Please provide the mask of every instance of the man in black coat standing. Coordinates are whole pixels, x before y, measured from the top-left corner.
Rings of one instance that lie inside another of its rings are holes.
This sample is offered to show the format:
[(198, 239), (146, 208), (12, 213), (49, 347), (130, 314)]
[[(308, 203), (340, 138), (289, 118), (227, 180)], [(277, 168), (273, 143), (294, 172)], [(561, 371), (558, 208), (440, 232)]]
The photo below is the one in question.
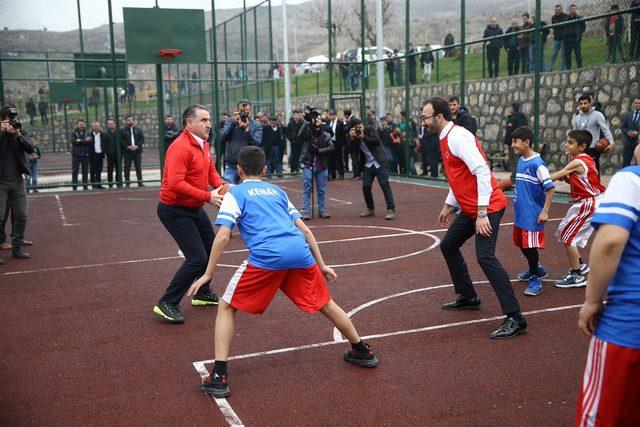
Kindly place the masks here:
[(105, 134), (101, 129), (100, 123), (95, 120), (92, 124), (92, 130), (91, 134), (92, 142), (89, 151), (90, 180), (94, 189), (101, 189), (105, 188), (101, 184), (101, 176), (105, 154)]
[(352, 179), (356, 180), (361, 178), (361, 172), (362, 172), (360, 160), (360, 153), (359, 142), (355, 140), (351, 137), (349, 132), (360, 120), (354, 115), (350, 109), (345, 109), (343, 112), (344, 122), (343, 129), (345, 134), (349, 135), (347, 143), (347, 150), (351, 156), (352, 160), (352, 167), (353, 175)]
[(302, 126), (303, 122), (301, 112), (298, 110), (293, 110), (293, 115), (290, 119), (288, 124), (286, 133), (291, 147), (289, 161), (290, 167), (290, 171), (293, 173), (299, 171), (299, 159), (301, 152), (301, 147), (296, 142), (299, 131)]
[(521, 104), (518, 102), (512, 102), (507, 110), (509, 114), (507, 118), (504, 141), (504, 150), (508, 157), (508, 167), (511, 172), (510, 180), (514, 186), (515, 184), (516, 172), (518, 160), (518, 157), (511, 146), (512, 142), (512, 134), (514, 130), (522, 126), (529, 126), (528, 120), (525, 115), (521, 111)]
[[(503, 39), (495, 39), (490, 41), (486, 42), (486, 48), (488, 67), (489, 78), (498, 77), (499, 75), (499, 65), (500, 53), (503, 43)], [(489, 24), (484, 31), (483, 38), (495, 37), (503, 34), (503, 31), (497, 23), (497, 17), (491, 16)]]
[(117, 187), (122, 189), (121, 162), (118, 162), (117, 144), (116, 135), (116, 125), (114, 119), (107, 119), (107, 130), (104, 134), (104, 150), (107, 160), (107, 176), (109, 188), (112, 188), (114, 183), (114, 170), (115, 172), (115, 179), (117, 182)]
[(344, 153), (345, 141), (344, 124), (342, 120), (338, 118), (334, 109), (330, 109), (328, 113), (328, 117), (325, 123), (326, 123), (329, 132), (332, 136), (332, 141), (335, 148), (333, 155), (329, 162), (329, 171), (330, 179), (337, 179), (341, 180), (344, 179)]
[(623, 136), (623, 141), (624, 145), (623, 152), (623, 167), (629, 166), (634, 154), (634, 151), (639, 142), (640, 124), (640, 95), (635, 97), (631, 110), (624, 115), (621, 124), (621, 129)]
[(76, 128), (72, 133), (69, 140), (72, 150), (72, 187), (73, 191), (77, 191), (78, 175), (81, 166), (82, 170), (82, 181), (84, 190), (88, 190), (89, 164), (89, 151), (93, 140), (91, 135), (86, 129), (86, 122), (82, 119), (78, 119), (77, 122)]
[(141, 157), (144, 141), (144, 135), (142, 131), (139, 127), (135, 127), (135, 121), (132, 115), (127, 115), (125, 118), (126, 126), (121, 129), (121, 144), (124, 161), (124, 174), (126, 185), (126, 187), (130, 187), (130, 173), (131, 163), (133, 162), (135, 167), (138, 186), (143, 188), (142, 177)]

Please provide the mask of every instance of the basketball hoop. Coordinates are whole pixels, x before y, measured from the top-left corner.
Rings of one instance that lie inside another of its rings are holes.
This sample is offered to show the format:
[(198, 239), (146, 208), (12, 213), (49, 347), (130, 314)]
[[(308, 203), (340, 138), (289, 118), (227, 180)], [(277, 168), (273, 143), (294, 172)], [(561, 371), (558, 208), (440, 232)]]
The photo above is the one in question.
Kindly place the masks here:
[(170, 60), (174, 58), (176, 56), (182, 54), (182, 50), (178, 49), (162, 49), (158, 50), (159, 57), (160, 56), (165, 60)]

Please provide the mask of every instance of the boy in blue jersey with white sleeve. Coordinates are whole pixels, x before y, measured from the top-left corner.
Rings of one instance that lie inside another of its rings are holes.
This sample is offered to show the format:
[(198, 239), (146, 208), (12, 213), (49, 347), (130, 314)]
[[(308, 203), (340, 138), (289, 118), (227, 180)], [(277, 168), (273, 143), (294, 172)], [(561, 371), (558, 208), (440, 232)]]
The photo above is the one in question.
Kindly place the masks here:
[(302, 216), (292, 204), (283, 189), (259, 179), (266, 173), (265, 154), (261, 148), (249, 145), (240, 151), (238, 157), (238, 173), (243, 182), (226, 192), (215, 223), (221, 227), (213, 243), (206, 273), (191, 286), (187, 295), (195, 295), (199, 288), (210, 281), (220, 258), (229, 240), (232, 228), (236, 225), (249, 250), (249, 257), (238, 269), (230, 281), (219, 303), (215, 329), (215, 362), (213, 371), (202, 383), (201, 390), (219, 399), (230, 394), (227, 378), (227, 362), (234, 331), (234, 319), (237, 309), (252, 314), (263, 314), (279, 288), (301, 309), (309, 313), (322, 312), (352, 344), (352, 349), (342, 354), (346, 361), (368, 368), (375, 367), (378, 361), (368, 345), (361, 340), (349, 317), (330, 297), (324, 275), (336, 281), (336, 273), (325, 264), (314, 236), (302, 220)]
[(577, 405), (576, 426), (640, 426), (640, 166), (631, 166), (621, 170), (613, 176), (591, 220), (591, 224), (597, 231), (592, 245), (589, 259), (591, 266), (584, 302), (580, 310), (578, 326), (584, 335), (591, 339)]
[(513, 237), (515, 245), (521, 249), (528, 262), (529, 269), (518, 274), (518, 280), (529, 282), (523, 294), (531, 296), (539, 295), (542, 291), (542, 284), (540, 279), (548, 275), (543, 266), (539, 264), (539, 256), (538, 249), (544, 249), (545, 245), (544, 225), (548, 218), (548, 214), (555, 188), (546, 164), (538, 153), (533, 150), (533, 133), (530, 128), (523, 126), (516, 129), (512, 134), (512, 147), (516, 155), (520, 156), (517, 167), (516, 176), (514, 203), (515, 216)]

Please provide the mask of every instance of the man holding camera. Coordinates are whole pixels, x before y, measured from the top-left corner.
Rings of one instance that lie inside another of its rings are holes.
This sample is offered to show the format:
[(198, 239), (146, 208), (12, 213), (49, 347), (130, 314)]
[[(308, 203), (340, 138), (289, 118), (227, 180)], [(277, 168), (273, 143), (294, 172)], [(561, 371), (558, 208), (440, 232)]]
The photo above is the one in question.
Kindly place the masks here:
[(382, 145), (375, 128), (369, 126), (365, 127), (359, 119), (353, 118), (350, 122), (349, 136), (355, 147), (359, 147), (359, 163), (362, 167), (362, 171), (363, 193), (366, 205), (366, 210), (359, 216), (363, 218), (373, 217), (375, 214), (374, 201), (372, 193), (372, 183), (376, 177), (382, 189), (387, 207), (386, 220), (391, 220), (395, 219), (395, 208), (392, 191), (389, 183), (388, 174), (388, 158)]
[(299, 161), (302, 167), (303, 182), (302, 209), (303, 220), (310, 220), (311, 205), (310, 200), (315, 182), (318, 200), (318, 210), (320, 218), (331, 218), (325, 209), (325, 199), (328, 177), (328, 166), (335, 147), (331, 139), (331, 134), (323, 130), (325, 126), (318, 111), (313, 106), (305, 106), (303, 118), (305, 122), (300, 129), (297, 140), (297, 144), (302, 147)]
[[(18, 110), (14, 107), (7, 105), (0, 109), (0, 214), (0, 229), (5, 230), (6, 217), (4, 216), (7, 206), (11, 206), (13, 215), (12, 252), (13, 257), (20, 259), (29, 258), (29, 254), (21, 250), (27, 222), (27, 197), (23, 174), (31, 174), (25, 155), (34, 153), (34, 148), (22, 134), (22, 127), (18, 115)], [(1, 258), (0, 264), (4, 264)]]
[(222, 144), (226, 145), (225, 150), (225, 168), (223, 178), (227, 183), (238, 184), (240, 183), (237, 166), (237, 157), (240, 150), (248, 145), (261, 147), (262, 141), (262, 125), (251, 118), (252, 108), (252, 103), (248, 100), (244, 99), (237, 102), (237, 109), (232, 116), (228, 118), (222, 130), (220, 137)]

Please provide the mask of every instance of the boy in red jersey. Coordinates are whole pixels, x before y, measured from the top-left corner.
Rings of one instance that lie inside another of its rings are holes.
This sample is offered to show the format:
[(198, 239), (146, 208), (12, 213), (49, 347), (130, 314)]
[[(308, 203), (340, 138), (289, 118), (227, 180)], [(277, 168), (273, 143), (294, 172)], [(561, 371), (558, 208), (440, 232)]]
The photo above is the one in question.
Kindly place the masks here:
[(584, 248), (592, 234), (591, 219), (599, 203), (600, 196), (605, 193), (593, 158), (584, 153), (591, 143), (592, 137), (591, 132), (584, 130), (573, 130), (568, 132), (565, 147), (565, 153), (572, 159), (563, 169), (550, 175), (554, 181), (561, 180), (569, 182), (571, 190), (570, 196), (574, 202), (561, 222), (556, 233), (558, 240), (564, 244), (570, 267), (569, 273), (562, 279), (555, 282), (556, 286), (561, 288), (582, 287), (587, 285), (586, 275), (589, 271), (589, 267), (580, 256), (578, 247)]

